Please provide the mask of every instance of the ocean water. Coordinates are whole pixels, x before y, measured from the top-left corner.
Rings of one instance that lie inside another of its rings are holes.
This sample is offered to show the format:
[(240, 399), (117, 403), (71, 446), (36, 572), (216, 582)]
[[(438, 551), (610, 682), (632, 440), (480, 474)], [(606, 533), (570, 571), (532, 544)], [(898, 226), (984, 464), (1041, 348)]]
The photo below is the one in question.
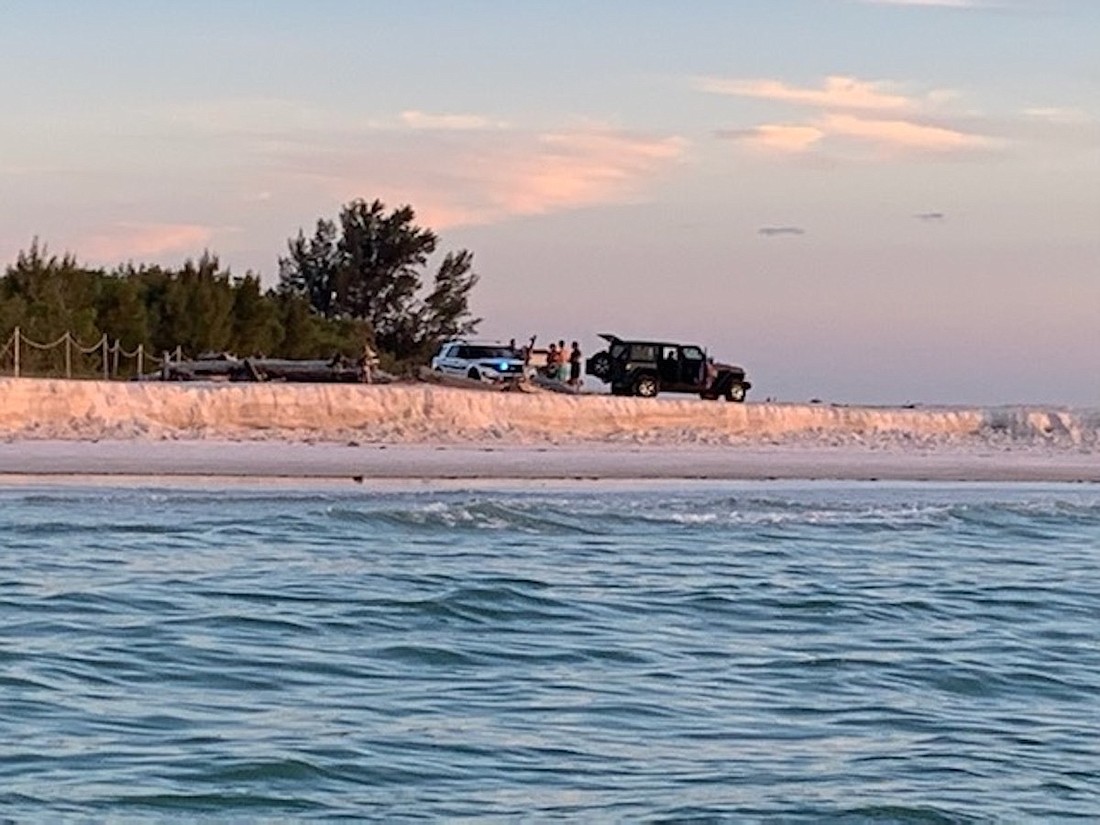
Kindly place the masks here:
[(0, 820), (66, 822), (413, 820), (660, 822), (1004, 822), (1100, 820), (1100, 489), (1084, 486), (774, 483), (612, 485), (580, 482), (567, 485), (445, 487), (9, 487), (0, 488)]

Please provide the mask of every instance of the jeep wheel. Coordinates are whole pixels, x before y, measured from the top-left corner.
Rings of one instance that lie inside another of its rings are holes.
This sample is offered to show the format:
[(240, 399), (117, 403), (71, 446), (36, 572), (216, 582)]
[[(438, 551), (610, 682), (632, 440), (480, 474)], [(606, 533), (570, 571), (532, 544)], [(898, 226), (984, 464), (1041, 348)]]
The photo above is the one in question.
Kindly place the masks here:
[(471, 368), (467, 374), (467, 378), (476, 381), (481, 381), (481, 375), (479, 371), (475, 368)]
[(609, 353), (605, 351), (598, 353), (590, 358), (586, 364), (586, 372), (593, 375), (602, 381), (606, 381), (610, 378), (612, 365)]
[(646, 398), (653, 398), (657, 396), (659, 392), (659, 383), (656, 377), (651, 375), (642, 375), (634, 383), (633, 391), (636, 396)]
[(746, 387), (741, 383), (733, 383), (726, 392), (725, 397), (727, 401), (741, 403), (745, 401), (746, 395)]

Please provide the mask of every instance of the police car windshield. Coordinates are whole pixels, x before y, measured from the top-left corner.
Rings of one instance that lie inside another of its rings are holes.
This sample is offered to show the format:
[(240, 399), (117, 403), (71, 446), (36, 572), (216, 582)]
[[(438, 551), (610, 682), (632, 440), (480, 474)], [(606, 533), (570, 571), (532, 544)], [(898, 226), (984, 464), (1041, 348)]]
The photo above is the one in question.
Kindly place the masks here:
[(506, 347), (482, 346), (467, 346), (464, 354), (466, 358), (475, 359), (485, 359), (514, 358), (516, 354)]

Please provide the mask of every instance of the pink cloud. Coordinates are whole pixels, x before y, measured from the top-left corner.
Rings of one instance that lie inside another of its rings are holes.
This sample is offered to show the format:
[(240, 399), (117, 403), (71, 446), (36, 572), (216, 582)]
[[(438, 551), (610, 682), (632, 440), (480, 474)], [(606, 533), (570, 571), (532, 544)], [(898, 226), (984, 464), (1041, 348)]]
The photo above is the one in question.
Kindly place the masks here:
[(413, 129), (443, 130), (451, 131), (483, 130), (488, 129), (503, 128), (504, 124), (489, 119), (480, 115), (466, 114), (431, 114), (416, 110), (408, 110), (400, 113), (400, 120), (403, 125)]
[(907, 150), (947, 152), (988, 148), (994, 143), (989, 139), (979, 135), (969, 134), (944, 127), (926, 125), (904, 120), (888, 120), (866, 119), (845, 115), (828, 115), (821, 122), (823, 130), (830, 135), (857, 139), (881, 146)]
[(860, 0), (866, 4), (879, 5), (918, 6), (956, 8), (987, 8), (994, 4), (980, 0)]
[(737, 135), (748, 145), (758, 150), (781, 153), (801, 153), (807, 151), (824, 138), (826, 133), (818, 127), (811, 125), (766, 124), (744, 131)]
[(1059, 125), (1079, 125), (1089, 123), (1091, 119), (1083, 109), (1079, 108), (1055, 107), (1034, 107), (1023, 110), (1024, 117)]
[(781, 154), (806, 154), (843, 141), (872, 147), (881, 153), (918, 152), (945, 153), (990, 148), (995, 142), (986, 137), (941, 125), (932, 125), (916, 120), (918, 113), (935, 110), (954, 97), (953, 91), (936, 90), (919, 97), (902, 95), (890, 91), (890, 84), (866, 81), (844, 76), (829, 76), (820, 88), (795, 87), (776, 80), (705, 80), (701, 87), (706, 91), (820, 108), (821, 114), (805, 123), (765, 123), (747, 129), (721, 130), (719, 136), (738, 140), (753, 149)]
[(559, 133), (544, 135), (533, 153), (511, 158), (492, 182), (487, 193), (490, 201), (506, 214), (529, 215), (608, 202), (620, 202), (636, 195), (644, 182), (667, 164), (678, 159), (683, 151), (683, 142), (676, 138), (648, 139), (608, 131)]
[(696, 81), (697, 87), (704, 91), (718, 94), (763, 99), (829, 109), (900, 110), (914, 108), (919, 101), (889, 91), (887, 83), (866, 81), (846, 76), (830, 76), (825, 79), (821, 88), (794, 87), (777, 80), (745, 80), (714, 78), (703, 78)]
[(752, 149), (782, 155), (805, 154), (825, 146), (836, 146), (843, 142), (871, 147), (881, 153), (949, 153), (993, 148), (997, 143), (990, 138), (941, 126), (929, 125), (902, 119), (885, 120), (833, 114), (824, 116), (806, 125), (765, 124), (748, 129), (721, 131), (718, 136), (737, 140)]
[(325, 164), (331, 168), (312, 173), (336, 198), (347, 199), (369, 193), (393, 204), (412, 203), (419, 217), (434, 228), (490, 224), (521, 216), (537, 215), (604, 204), (631, 202), (645, 197), (646, 187), (685, 155), (686, 143), (678, 137), (646, 137), (601, 127), (541, 134), (504, 133), (491, 140), (420, 144), (404, 141), (400, 149), (384, 157), (354, 154)]
[(151, 257), (166, 253), (200, 253), (213, 237), (213, 230), (208, 227), (192, 224), (160, 224), (116, 223), (109, 229), (85, 237), (79, 244), (80, 252), (95, 261), (107, 263)]

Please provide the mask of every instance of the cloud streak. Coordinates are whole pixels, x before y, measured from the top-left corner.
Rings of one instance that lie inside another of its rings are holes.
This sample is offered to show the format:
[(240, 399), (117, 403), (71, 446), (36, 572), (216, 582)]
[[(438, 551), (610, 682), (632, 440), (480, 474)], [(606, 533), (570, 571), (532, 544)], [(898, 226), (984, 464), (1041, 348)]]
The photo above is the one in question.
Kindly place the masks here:
[(859, 0), (859, 2), (870, 5), (912, 6), (953, 8), (964, 9), (988, 8), (996, 4), (980, 0)]
[(946, 9), (982, 11), (1024, 10), (1042, 11), (1051, 5), (1050, 0), (851, 0), (851, 2), (866, 5), (922, 8), (933, 9)]
[(739, 130), (720, 130), (715, 133), (719, 138), (741, 141), (753, 148), (766, 152), (798, 154), (805, 152), (825, 137), (826, 133), (816, 126), (808, 125), (767, 124), (751, 128)]
[(438, 220), (440, 226), (490, 224), (516, 217), (546, 214), (599, 205), (631, 202), (643, 199), (646, 186), (683, 156), (685, 145), (684, 140), (674, 137), (656, 138), (609, 130), (583, 130), (548, 133), (535, 136), (529, 144), (512, 145), (490, 153), (473, 152), (468, 158), (474, 173), (463, 185), (441, 194), (447, 203)]
[(497, 176), (491, 194), (492, 200), (509, 214), (529, 215), (610, 201), (629, 199), (638, 192), (639, 184), (682, 155), (683, 142), (675, 138), (654, 139), (612, 131), (599, 130), (552, 133), (541, 135), (533, 152), (520, 154), (505, 163), (504, 174)]
[(371, 143), (324, 154), (299, 152), (282, 156), (281, 163), (296, 176), (312, 181), (328, 198), (348, 199), (370, 191), (388, 202), (414, 204), (419, 217), (437, 229), (498, 223), (519, 217), (541, 215), (588, 207), (644, 201), (651, 184), (682, 160), (688, 143), (680, 137), (643, 135), (598, 125), (540, 133), (510, 130), (464, 134), (461, 129), (441, 141), (432, 131), (413, 130), (399, 139), (392, 135), (385, 147)]
[(900, 94), (895, 84), (835, 75), (826, 78), (820, 87), (798, 87), (776, 80), (696, 79), (696, 88), (708, 93), (764, 100), (780, 104), (817, 109), (819, 113), (803, 122), (762, 123), (749, 128), (717, 130), (716, 136), (739, 142), (753, 150), (782, 155), (798, 155), (838, 148), (850, 154), (853, 150), (873, 159), (901, 154), (946, 154), (994, 148), (996, 142), (985, 136), (931, 121), (928, 116), (956, 95), (951, 91), (937, 90), (918, 96)]
[(948, 152), (986, 148), (992, 145), (992, 141), (982, 136), (970, 134), (939, 126), (928, 125), (906, 120), (888, 120), (866, 119), (843, 115), (829, 115), (820, 121), (822, 130), (829, 135), (855, 139), (886, 148), (935, 152)]
[(506, 128), (506, 124), (483, 116), (472, 114), (433, 114), (415, 110), (406, 110), (399, 115), (400, 122), (409, 128), (416, 129), (447, 131), (470, 131)]
[[(227, 145), (243, 159), (239, 174), (242, 199), (254, 204), (278, 200), (278, 191), (307, 191), (319, 201), (360, 197), (367, 193), (392, 203), (409, 203), (435, 228), (496, 223), (518, 217), (647, 199), (649, 185), (684, 158), (688, 141), (674, 135), (645, 135), (593, 122), (543, 131), (526, 130), (492, 115), (473, 112), (436, 112), (410, 107), (385, 116), (325, 109), (308, 102), (274, 98), (262, 99), (195, 101), (156, 108), (151, 115), (208, 142), (224, 158)], [(126, 246), (126, 241), (114, 242), (114, 232), (94, 239), (95, 248), (107, 255)]]
[(86, 236), (78, 242), (77, 247), (83, 255), (98, 263), (114, 263), (119, 261), (153, 257), (167, 253), (185, 253), (198, 254), (208, 245), (214, 234), (213, 228), (196, 224), (150, 224), (119, 222), (102, 231)]
[(880, 82), (868, 82), (845, 76), (828, 76), (820, 88), (795, 87), (777, 80), (744, 80), (707, 77), (696, 79), (695, 86), (702, 91), (716, 94), (761, 99), (810, 107), (832, 109), (837, 108), (880, 111), (885, 110), (898, 111), (914, 108), (914, 102), (908, 97), (889, 91), (888, 84)]

